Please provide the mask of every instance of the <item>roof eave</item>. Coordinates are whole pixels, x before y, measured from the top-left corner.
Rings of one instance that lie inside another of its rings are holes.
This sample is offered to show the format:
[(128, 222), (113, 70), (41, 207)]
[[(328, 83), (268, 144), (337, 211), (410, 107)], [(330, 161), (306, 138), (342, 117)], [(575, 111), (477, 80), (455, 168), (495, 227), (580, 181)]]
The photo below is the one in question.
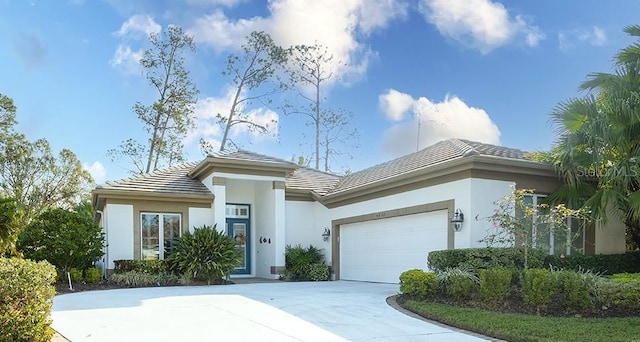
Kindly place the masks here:
[(207, 176), (214, 171), (216, 166), (233, 167), (246, 170), (257, 171), (268, 171), (282, 172), (285, 176), (299, 168), (294, 164), (288, 165), (281, 163), (262, 161), (245, 160), (241, 159), (223, 158), (208, 156), (191, 170), (187, 175), (191, 178), (201, 179)]
[(93, 189), (92, 194), (94, 207), (99, 208), (99, 210), (104, 207), (104, 200), (109, 199), (140, 199), (149, 200), (168, 201), (187, 202), (210, 203), (214, 200), (214, 194), (196, 194), (168, 192), (148, 191), (125, 190), (115, 189), (103, 189)]
[(461, 172), (475, 170), (504, 172), (506, 167), (509, 173), (554, 178), (559, 178), (552, 166), (532, 161), (519, 159), (481, 155), (472, 155), (466, 157), (458, 158), (442, 162), (437, 164), (414, 170), (359, 186), (328, 194), (320, 197), (319, 201), (326, 206), (331, 207), (337, 206), (337, 203), (344, 202), (352, 198), (362, 196), (381, 191), (448, 175)]

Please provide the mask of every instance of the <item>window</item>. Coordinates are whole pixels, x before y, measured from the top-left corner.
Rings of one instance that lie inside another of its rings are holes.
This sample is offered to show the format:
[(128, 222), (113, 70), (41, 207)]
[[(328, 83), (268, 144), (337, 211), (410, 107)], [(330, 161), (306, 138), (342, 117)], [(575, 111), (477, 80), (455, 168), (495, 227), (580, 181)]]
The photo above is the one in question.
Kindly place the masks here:
[(567, 218), (567, 229), (552, 229), (551, 225), (544, 220), (544, 215), (549, 214), (538, 207), (544, 200), (547, 197), (543, 195), (531, 194), (533, 195), (525, 195), (524, 200), (525, 205), (535, 207), (539, 209), (532, 219), (532, 224), (529, 231), (529, 242), (532, 247), (542, 248), (548, 251), (549, 254), (558, 255), (562, 254), (569, 255), (583, 252), (584, 240), (585, 222), (571, 217)]
[(181, 214), (157, 213), (141, 213), (141, 259), (164, 259), (165, 252), (171, 247), (174, 239), (178, 238), (181, 234)]

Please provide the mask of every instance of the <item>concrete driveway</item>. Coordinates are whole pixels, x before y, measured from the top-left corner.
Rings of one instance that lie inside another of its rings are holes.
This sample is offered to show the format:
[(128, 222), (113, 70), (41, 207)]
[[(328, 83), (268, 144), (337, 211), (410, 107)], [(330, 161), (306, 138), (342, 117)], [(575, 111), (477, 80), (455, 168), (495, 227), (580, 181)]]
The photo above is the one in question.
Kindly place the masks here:
[(246, 284), (219, 286), (142, 288), (84, 292), (55, 296), (52, 315), (54, 329), (71, 341), (269, 341), (479, 341), (483, 339), (408, 316), (390, 307), (385, 300), (389, 296), (397, 293), (399, 285), (342, 281), (327, 282), (289, 282)]

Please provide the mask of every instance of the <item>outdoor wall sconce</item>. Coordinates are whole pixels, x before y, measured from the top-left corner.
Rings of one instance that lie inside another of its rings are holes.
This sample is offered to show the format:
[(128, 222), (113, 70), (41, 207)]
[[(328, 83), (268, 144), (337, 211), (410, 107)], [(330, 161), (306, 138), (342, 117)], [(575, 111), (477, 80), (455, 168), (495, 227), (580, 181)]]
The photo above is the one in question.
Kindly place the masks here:
[(464, 221), (464, 215), (461, 210), (462, 209), (456, 209), (452, 218), (451, 221), (453, 224), (454, 231), (458, 232), (461, 230), (463, 221)]
[(328, 242), (330, 237), (330, 232), (329, 228), (325, 228), (323, 234), (322, 232), (322, 237), (324, 242)]

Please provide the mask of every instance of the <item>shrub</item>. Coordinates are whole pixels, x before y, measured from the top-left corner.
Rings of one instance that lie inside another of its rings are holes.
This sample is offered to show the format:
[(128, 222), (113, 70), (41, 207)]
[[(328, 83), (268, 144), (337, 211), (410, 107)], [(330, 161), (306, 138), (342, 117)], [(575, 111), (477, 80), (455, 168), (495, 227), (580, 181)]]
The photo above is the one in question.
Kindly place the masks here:
[(622, 254), (610, 254), (584, 255), (578, 254), (572, 255), (568, 255), (562, 258), (558, 256), (547, 256), (545, 260), (545, 265), (557, 268), (576, 270), (589, 270), (595, 273), (605, 275), (609, 275), (619, 273), (640, 273), (640, 251), (635, 251)]
[(189, 278), (206, 280), (210, 284), (212, 280), (218, 280), (228, 276), (233, 269), (238, 266), (241, 260), (241, 253), (240, 249), (236, 248), (236, 243), (233, 238), (219, 231), (215, 227), (207, 226), (195, 229), (193, 233), (187, 231), (179, 238), (175, 240), (173, 249), (167, 259), (170, 269)]
[(58, 208), (45, 211), (27, 226), (19, 235), (17, 248), (23, 253), (25, 257), (34, 260), (47, 260), (59, 270), (66, 273), (70, 268), (85, 269), (92, 266), (93, 262), (103, 255), (103, 247), (104, 235), (101, 228), (95, 223), (91, 214), (82, 209), (73, 211)]
[(468, 267), (457, 267), (453, 268), (449, 268), (440, 272), (436, 272), (439, 288), (453, 299), (459, 302), (472, 298), (478, 286), (479, 282), (478, 276), (474, 273), (472, 269)]
[(330, 274), (329, 266), (328, 266), (324, 264), (315, 263), (317, 264), (312, 264), (309, 266), (308, 273), (309, 280), (316, 281), (325, 281), (329, 280)]
[(556, 278), (557, 287), (557, 291), (559, 295), (560, 304), (566, 308), (566, 309), (578, 311), (594, 307), (591, 295), (590, 286), (586, 279), (579, 273), (571, 270), (557, 271), (553, 272)]
[(504, 268), (491, 268), (479, 271), (480, 299), (489, 304), (497, 304), (504, 301), (508, 297), (511, 292), (511, 288), (513, 275), (513, 270)]
[(18, 224), (20, 216), (20, 211), (16, 203), (15, 199), (9, 198), (5, 198), (0, 194), (0, 256), (6, 253), (9, 254), (16, 254), (15, 244), (18, 237), (20, 225)]
[(72, 282), (81, 282), (83, 278), (82, 271), (76, 268), (71, 268), (69, 271), (69, 276)]
[(598, 289), (598, 304), (604, 308), (612, 309), (635, 310), (640, 310), (640, 283), (636, 282), (629, 282), (625, 283), (610, 281), (599, 284)]
[(5, 341), (50, 341), (53, 335), (49, 316), (56, 289), (51, 285), (55, 280), (56, 276), (55, 268), (48, 262), (37, 262), (13, 258), (0, 258), (0, 325), (1, 339)]
[(535, 307), (538, 311), (542, 308), (549, 304), (555, 291), (555, 283), (551, 271), (544, 269), (528, 269), (524, 271), (524, 278), (522, 283), (523, 299), (525, 304)]
[(287, 245), (285, 249), (285, 273), (284, 275), (287, 280), (301, 281), (308, 280), (312, 280), (310, 274), (312, 265), (316, 264), (325, 265), (325, 259), (321, 250), (311, 245), (307, 248), (305, 248), (300, 245), (294, 246)]
[(426, 272), (420, 269), (413, 269), (404, 272), (399, 276), (400, 284), (400, 292), (405, 295), (422, 299), (431, 297), (435, 293), (437, 286), (437, 275), (433, 272)]
[(85, 281), (88, 283), (96, 283), (101, 281), (102, 279), (102, 270), (99, 268), (93, 267), (86, 270), (85, 271)]
[[(487, 247), (485, 248), (475, 248), (463, 249), (443, 250), (430, 252), (427, 258), (429, 268), (434, 271), (443, 271), (449, 268), (464, 266), (470, 267), (476, 270), (500, 267), (501, 268), (524, 269), (524, 249), (520, 248), (501, 248)], [(528, 249), (528, 268), (539, 268), (544, 266), (544, 261), (547, 254), (544, 250), (534, 249)]]
[(143, 286), (162, 286), (176, 283), (180, 280), (177, 276), (166, 273), (152, 274), (135, 271), (127, 271), (129, 272), (115, 273), (110, 276), (110, 281), (122, 286), (130, 286), (134, 287)]
[(615, 282), (624, 283), (636, 282), (640, 282), (640, 273), (617, 273), (619, 274), (614, 274), (610, 277), (611, 281)]
[(168, 269), (166, 260), (126, 260), (114, 260), (114, 271), (117, 273), (135, 271), (143, 273), (152, 274), (159, 274), (167, 272)]

